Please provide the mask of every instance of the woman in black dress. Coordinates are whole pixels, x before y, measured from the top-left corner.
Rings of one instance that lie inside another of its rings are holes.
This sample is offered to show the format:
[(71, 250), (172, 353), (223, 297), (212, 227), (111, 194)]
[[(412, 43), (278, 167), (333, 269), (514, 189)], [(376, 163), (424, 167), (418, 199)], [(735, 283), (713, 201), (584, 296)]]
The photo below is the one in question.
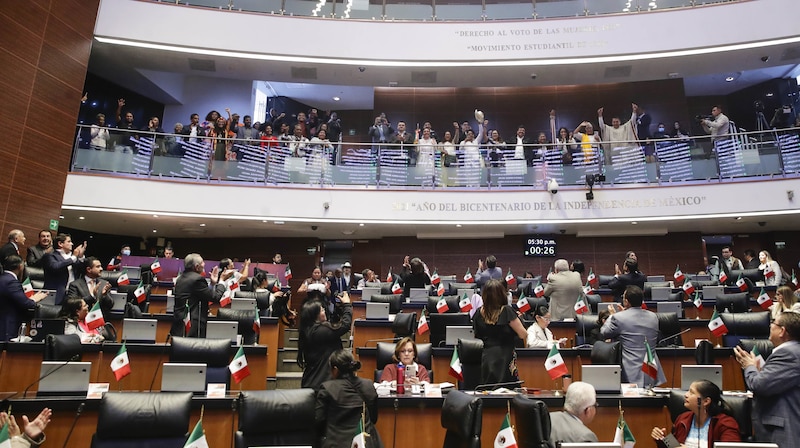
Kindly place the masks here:
[(492, 279), (485, 284), (482, 291), (483, 304), (476, 312), (473, 318), (473, 327), (475, 337), (482, 340), (484, 344), (481, 366), (481, 384), (504, 383), (518, 381), (515, 347), (516, 338), (520, 338), (526, 344), (527, 333), (521, 321), (511, 306), (508, 305), (507, 290), (502, 280)]
[(317, 300), (310, 300), (303, 304), (300, 314), (300, 320), (297, 363), (304, 369), (300, 387), (318, 390), (324, 381), (330, 379), (331, 370), (328, 362), (331, 354), (342, 349), (341, 337), (350, 330), (352, 319), (352, 307), (349, 296), (346, 292), (341, 296), (342, 317), (340, 323), (333, 325), (327, 321), (326, 311), (322, 303)]

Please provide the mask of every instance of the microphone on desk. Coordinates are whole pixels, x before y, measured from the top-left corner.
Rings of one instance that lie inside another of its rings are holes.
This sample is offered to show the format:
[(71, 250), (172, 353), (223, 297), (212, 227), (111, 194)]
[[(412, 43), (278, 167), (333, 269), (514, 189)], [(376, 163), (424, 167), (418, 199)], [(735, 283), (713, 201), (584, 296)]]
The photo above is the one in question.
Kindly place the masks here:
[(389, 342), (387, 341), (396, 342), (403, 338), (399, 338), (395, 337), (397, 338), (389, 338), (373, 339), (365, 341), (365, 344), (367, 344), (371, 342)]
[[(72, 362), (80, 360), (81, 356), (80, 354), (76, 354), (71, 357), (63, 364), (59, 365), (50, 371), (45, 374), (41, 376), (35, 381), (29, 385), (24, 389), (23, 398), (26, 398), (28, 392), (31, 387), (37, 384), (42, 380), (46, 378), (64, 367)], [(7, 400), (13, 397), (13, 395), (5, 399)]]
[[(691, 328), (688, 328), (675, 334), (669, 336), (658, 341), (657, 345), (659, 345), (671, 339), (691, 331)], [(678, 346), (675, 344), (670, 344), (670, 346)]]
[[(166, 351), (166, 348), (165, 350), (161, 352), (158, 362), (157, 362), (155, 371), (150, 383), (149, 392), (152, 392), (155, 380), (156, 380), (157, 374), (161, 365), (162, 365), (163, 357)], [(168, 334), (165, 341), (165, 345), (171, 341), (172, 335)]]
[(85, 402), (81, 402), (78, 407), (75, 416), (68, 433), (62, 446), (62, 448), (66, 448), (73, 432), (77, 422), (85, 406)]
[(524, 380), (519, 380), (517, 381), (508, 382), (494, 383), (490, 383), (477, 385), (473, 391), (477, 392), (481, 390), (497, 387), (514, 386), (521, 386), (524, 382)]

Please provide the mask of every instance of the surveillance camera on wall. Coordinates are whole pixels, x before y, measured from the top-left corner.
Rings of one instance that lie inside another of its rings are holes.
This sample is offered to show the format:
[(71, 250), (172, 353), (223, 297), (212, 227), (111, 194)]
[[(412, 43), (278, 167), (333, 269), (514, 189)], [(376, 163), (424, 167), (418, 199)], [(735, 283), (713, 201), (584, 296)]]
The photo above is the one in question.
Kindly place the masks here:
[(362, 66), (359, 66), (358, 69), (362, 73), (366, 71), (366, 67)]
[(552, 194), (557, 194), (559, 187), (559, 185), (555, 179), (550, 179), (547, 183), (547, 191), (548, 191)]
[(318, 226), (314, 225), (312, 225), (311, 228), (312, 231), (314, 231), (318, 230)]
[(531, 73), (530, 77), (531, 77), (532, 81), (533, 80), (537, 79), (538, 75), (537, 73)]

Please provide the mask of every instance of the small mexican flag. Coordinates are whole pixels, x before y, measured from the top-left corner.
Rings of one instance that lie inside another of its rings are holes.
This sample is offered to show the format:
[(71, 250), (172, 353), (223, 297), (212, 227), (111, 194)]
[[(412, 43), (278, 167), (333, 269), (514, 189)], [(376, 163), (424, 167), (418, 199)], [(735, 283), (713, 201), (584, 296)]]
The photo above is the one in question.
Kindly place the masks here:
[(687, 280), (682, 286), (683, 291), (690, 297), (695, 291), (695, 288), (691, 281)]
[(762, 287), (759, 295), (757, 298), (757, 303), (765, 310), (769, 310), (770, 307), (773, 303), (773, 301), (765, 291), (763, 287)]
[(439, 284), (441, 280), (438, 274), (438, 272), (439, 271), (435, 270), (431, 277), (431, 282), (433, 285), (437, 285)]
[(695, 296), (693, 302), (698, 312), (702, 310), (703, 306), (702, 301), (700, 297), (699, 292), (695, 292)]
[(538, 284), (534, 289), (534, 295), (538, 298), (542, 298), (540, 297), (544, 296), (544, 291), (545, 289), (542, 284), (540, 280)]
[(457, 349), (454, 349), (450, 364), (449, 375), (454, 377), (458, 379), (459, 381), (463, 381), (462, 365), (461, 364)]
[(516, 278), (512, 273), (511, 269), (509, 268), (505, 278), (508, 288), (512, 288), (517, 285), (516, 284)]
[(739, 287), (740, 291), (743, 292), (747, 291), (748, 287), (748, 286), (745, 280), (740, 275), (737, 280), (736, 282), (736, 286)]
[(678, 264), (673, 275), (674, 278), (676, 282), (680, 282), (684, 281), (685, 277), (685, 276), (680, 269)]
[(554, 380), (564, 375), (568, 374), (568, 370), (555, 343), (551, 348), (545, 363), (545, 367), (551, 379)]
[(474, 283), (474, 279), (471, 273), (469, 267), (463, 278), (463, 281), (466, 283)]
[(390, 267), (389, 271), (386, 278), (386, 282), (392, 282), (393, 280), (392, 268)]
[(115, 377), (118, 382), (123, 378), (131, 373), (130, 361), (127, 353), (127, 349), (125, 343), (123, 343), (114, 359), (112, 360), (111, 364), (111, 368), (114, 373)]
[(112, 257), (110, 261), (109, 261), (107, 265), (106, 270), (114, 270), (116, 266), (115, 260), (116, 262), (116, 257)]
[(118, 277), (117, 281), (117, 285), (120, 286), (124, 285), (128, 285), (130, 284), (130, 280), (128, 275), (127, 270), (126, 270), (122, 272), (122, 274)]
[(507, 412), (500, 429), (495, 438), (494, 444), (494, 448), (516, 448), (518, 447), (510, 422), (510, 417)]
[(445, 313), (449, 311), (449, 307), (445, 299), (443, 298), (438, 301), (436, 306), (437, 308), (438, 313)]
[(574, 309), (577, 314), (581, 314), (586, 313), (590, 310), (589, 309), (583, 297), (579, 297), (575, 305), (574, 304)]
[(708, 329), (716, 336), (722, 336), (728, 333), (728, 330), (717, 311), (715, 309), (711, 319), (708, 324)]
[(445, 291), (444, 284), (440, 282), (437, 287), (436, 292), (439, 297), (443, 296), (443, 295)]
[(369, 435), (364, 432), (363, 426), (363, 422), (360, 418), (357, 433), (354, 437), (351, 444), (352, 448), (366, 448), (366, 437)]
[(184, 447), (185, 448), (209, 448), (203, 429), (202, 424), (202, 419), (196, 425), (190, 435)]
[(468, 312), (472, 310), (472, 306), (470, 298), (468, 297), (466, 293), (465, 293), (462, 298), (459, 302), (460, 311), (464, 313)]
[(587, 281), (582, 290), (585, 295), (592, 294), (593, 292), (593, 288), (589, 282)]
[(401, 293), (403, 289), (399, 284), (399, 282), (394, 282), (391, 288), (391, 292), (394, 294), (399, 294)]
[(289, 264), (287, 263), (284, 274), (284, 277), (287, 282), (292, 278), (292, 272)]
[(85, 321), (89, 329), (95, 329), (101, 327), (105, 325), (105, 323), (101, 309), (98, 300), (93, 306), (85, 318)]
[(22, 288), (25, 295), (29, 298), (35, 295), (35, 292), (33, 288), (31, 283), (30, 278), (26, 278), (23, 282), (22, 284)]
[(723, 284), (728, 281), (728, 277), (724, 269), (725, 268), (720, 267), (719, 274), (719, 283)]
[(254, 331), (256, 334), (260, 334), (261, 327), (260, 312), (259, 308), (256, 305), (255, 310), (255, 312), (253, 324), (252, 326)]
[(429, 329), (429, 326), (426, 317), (424, 313), (422, 313), (419, 320), (417, 328), (417, 334), (420, 335), (427, 333)]
[(653, 379), (657, 381), (658, 373), (657, 366), (655, 360), (652, 350), (647, 341), (645, 339), (645, 345), (646, 351), (642, 366), (642, 371)]
[(250, 371), (247, 362), (243, 349), (243, 347), (239, 347), (238, 351), (232, 361), (229, 365), (229, 369), (235, 382), (238, 384), (245, 378), (250, 375)]
[(524, 295), (524, 293), (522, 293), (516, 303), (516, 306), (519, 311), (519, 312), (524, 313), (528, 312), (531, 308), (531, 305), (527, 298)]
[(622, 448), (630, 448), (634, 447), (636, 441), (629, 427), (625, 421), (622, 415), (620, 415), (615, 432), (613, 443), (618, 444)]
[(137, 303), (141, 303), (145, 301), (146, 299), (146, 293), (145, 288), (142, 281), (141, 283), (141, 280), (138, 286), (134, 291), (134, 295), (137, 301)]
[(587, 283), (595, 287), (596, 287), (599, 282), (599, 280), (596, 275), (593, 271), (591, 267), (588, 275), (587, 278)]
[(281, 286), (279, 278), (278, 280), (277, 278), (275, 282), (273, 282), (273, 285), (271, 289), (272, 292), (275, 293), (279, 292), (281, 290)]
[(161, 272), (161, 267), (160, 263), (157, 257), (152, 264), (150, 266), (151, 271), (153, 274), (157, 274)]
[(226, 289), (221, 297), (219, 302), (219, 306), (223, 308), (230, 306), (232, 302), (231, 293), (230, 289)]
[(185, 307), (185, 314), (183, 320), (185, 328), (185, 335), (188, 336), (191, 328), (192, 326), (191, 321), (191, 317), (189, 304), (187, 299)]

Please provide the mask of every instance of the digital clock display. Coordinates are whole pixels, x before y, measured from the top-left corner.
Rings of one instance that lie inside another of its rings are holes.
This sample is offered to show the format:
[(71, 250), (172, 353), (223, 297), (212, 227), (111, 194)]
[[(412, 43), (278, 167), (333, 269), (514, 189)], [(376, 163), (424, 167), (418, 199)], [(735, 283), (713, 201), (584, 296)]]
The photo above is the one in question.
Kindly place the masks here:
[(556, 242), (554, 238), (550, 237), (529, 237), (526, 241), (524, 252), (524, 256), (535, 257), (556, 257)]

